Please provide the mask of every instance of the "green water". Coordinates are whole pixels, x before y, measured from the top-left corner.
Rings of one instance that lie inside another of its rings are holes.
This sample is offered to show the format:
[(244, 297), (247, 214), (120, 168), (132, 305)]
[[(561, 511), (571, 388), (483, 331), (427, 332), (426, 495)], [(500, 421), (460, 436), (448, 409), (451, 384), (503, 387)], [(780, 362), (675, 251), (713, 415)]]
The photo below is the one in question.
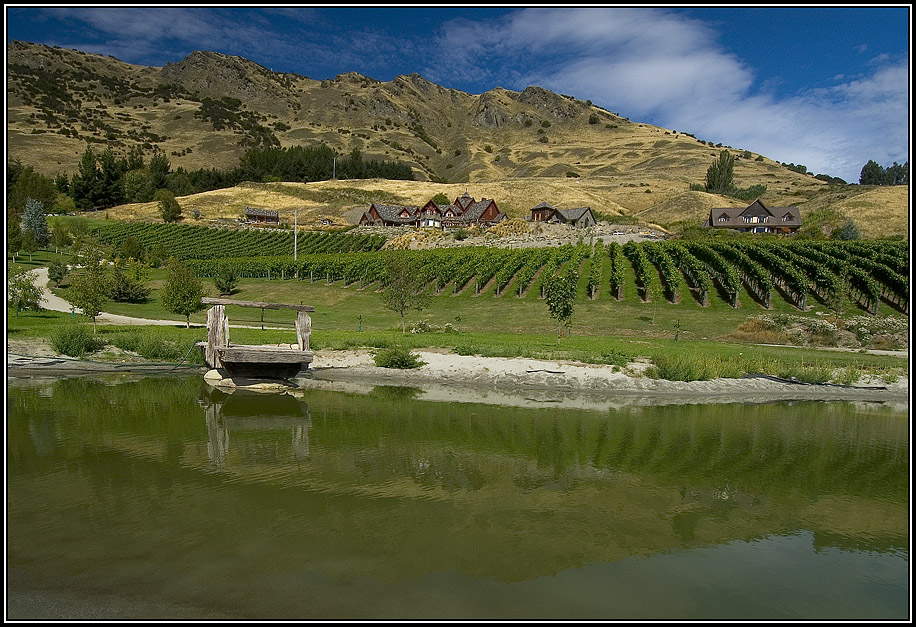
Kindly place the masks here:
[(217, 393), (198, 377), (123, 379), (8, 380), (7, 455), (7, 618), (454, 618), (459, 619), (804, 618), (904, 619), (908, 617), (909, 424), (906, 410), (877, 404), (826, 402), (644, 406), (585, 410), (550, 402), (534, 408), (495, 405), (465, 394), (465, 402), (429, 402), (418, 390), (379, 387), (367, 394), (307, 388), (296, 396)]

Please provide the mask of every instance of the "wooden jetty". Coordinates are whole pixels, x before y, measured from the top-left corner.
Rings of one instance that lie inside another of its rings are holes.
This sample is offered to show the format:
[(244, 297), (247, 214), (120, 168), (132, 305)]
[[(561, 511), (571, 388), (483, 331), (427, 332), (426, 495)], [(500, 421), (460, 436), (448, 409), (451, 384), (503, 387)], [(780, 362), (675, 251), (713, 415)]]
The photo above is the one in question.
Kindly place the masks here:
[[(207, 314), (208, 342), (198, 342), (198, 346), (203, 353), (205, 361), (210, 368), (224, 370), (228, 375), (262, 379), (287, 379), (295, 376), (312, 362), (314, 354), (309, 347), (309, 339), (311, 331), (311, 320), (307, 312), (314, 312), (313, 306), (203, 297), (202, 303), (212, 305)], [(225, 310), (226, 305), (274, 310), (287, 309), (297, 311), (297, 317), (295, 323), (297, 344), (291, 347), (266, 345), (231, 345), (229, 339), (229, 322)]]

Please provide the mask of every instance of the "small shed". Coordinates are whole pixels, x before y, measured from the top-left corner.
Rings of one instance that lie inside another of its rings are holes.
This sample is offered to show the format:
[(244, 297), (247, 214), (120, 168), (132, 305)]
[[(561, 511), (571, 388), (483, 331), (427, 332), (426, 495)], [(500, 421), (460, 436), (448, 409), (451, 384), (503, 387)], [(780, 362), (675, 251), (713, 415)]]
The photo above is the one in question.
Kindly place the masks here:
[(275, 210), (256, 208), (246, 206), (244, 212), (246, 222), (256, 224), (279, 226), (279, 212)]

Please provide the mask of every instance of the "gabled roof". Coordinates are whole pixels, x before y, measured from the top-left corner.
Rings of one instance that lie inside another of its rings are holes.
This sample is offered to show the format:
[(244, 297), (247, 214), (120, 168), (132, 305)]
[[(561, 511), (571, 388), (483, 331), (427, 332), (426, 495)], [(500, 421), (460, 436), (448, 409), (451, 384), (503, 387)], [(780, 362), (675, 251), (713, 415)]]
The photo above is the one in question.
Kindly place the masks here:
[(549, 202), (544, 201), (532, 208), (532, 212), (533, 210), (544, 209), (548, 209), (555, 210), (555, 206), (554, 208)]
[(463, 195), (457, 198), (454, 204), (464, 210), (471, 204), (475, 202), (474, 198), (470, 196), (466, 191)]
[(573, 222), (580, 220), (586, 213), (590, 212), (590, 207), (581, 207), (583, 208), (565, 209), (567, 210), (560, 209), (556, 210), (563, 216), (566, 221)]
[(473, 221), (478, 220), (481, 216), (491, 204), (495, 204), (495, 201), (491, 199), (484, 199), (474, 203), (468, 207), (462, 217), (463, 220), (468, 221)]
[(531, 209), (532, 212), (546, 209), (551, 211), (547, 219), (548, 222), (553, 222), (574, 223), (580, 221), (585, 214), (592, 212), (590, 207), (585, 207), (569, 209), (558, 209), (554, 207), (549, 203), (545, 201), (540, 203)]
[[(387, 205), (373, 203), (370, 207), (370, 209), (374, 206), (380, 217), (385, 221), (403, 224), (414, 222), (416, 213), (420, 208), (413, 206)], [(403, 218), (400, 215), (405, 208), (410, 216)]]
[(253, 216), (276, 217), (279, 215), (277, 210), (273, 210), (257, 208), (247, 207), (246, 205), (244, 212), (245, 216)]
[[(758, 199), (746, 207), (722, 207), (710, 209), (710, 215), (707, 225), (726, 227), (736, 225), (747, 226), (742, 216), (749, 214), (753, 215), (764, 213), (774, 218), (767, 224), (789, 226), (800, 226), (801, 222), (800, 212), (798, 206), (778, 207), (766, 207), (763, 202)], [(719, 221), (722, 216), (726, 217), (726, 221)], [(790, 220), (783, 219), (788, 213)]]

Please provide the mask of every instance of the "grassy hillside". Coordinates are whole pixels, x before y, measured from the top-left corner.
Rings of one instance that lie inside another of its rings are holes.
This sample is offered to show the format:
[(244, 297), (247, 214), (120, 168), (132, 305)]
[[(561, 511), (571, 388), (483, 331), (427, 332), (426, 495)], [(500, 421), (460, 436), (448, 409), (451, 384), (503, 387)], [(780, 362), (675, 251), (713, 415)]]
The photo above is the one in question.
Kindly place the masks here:
[[(321, 81), (270, 70), (248, 60), (212, 52), (195, 52), (181, 61), (161, 68), (130, 65), (109, 57), (15, 41), (8, 44), (8, 158), (17, 158), (46, 175), (73, 174), (87, 143), (99, 151), (110, 146), (118, 156), (138, 148), (149, 158), (157, 149), (169, 157), (172, 169), (231, 168), (249, 147), (312, 145), (322, 141), (342, 155), (358, 147), (365, 158), (406, 161), (420, 182), (370, 181), (331, 181), (306, 184), (248, 185), (182, 198), (186, 217), (199, 210), (203, 219), (237, 218), (246, 204), (277, 209), (290, 222), (297, 207), (305, 224), (325, 216), (354, 218), (373, 201), (421, 204), (440, 191), (453, 198), (466, 191), (477, 197), (491, 197), (511, 216), (525, 216), (531, 207), (544, 200), (562, 208), (587, 205), (606, 215), (635, 215), (646, 222), (668, 225), (702, 222), (709, 207), (740, 205), (734, 199), (688, 191), (691, 184), (702, 183), (707, 169), (724, 147), (681, 131), (642, 124), (584, 101), (531, 86), (519, 93), (499, 88), (477, 95), (438, 86), (413, 73), (384, 83), (352, 72)], [(774, 206), (798, 205), (804, 215), (821, 215), (828, 226), (853, 217), (866, 237), (907, 232), (908, 186), (875, 189), (830, 185), (741, 147), (734, 147), (736, 186), (767, 185), (764, 202)], [(155, 205), (148, 203), (114, 208), (108, 215), (130, 219), (156, 219)]]
[[(367, 158), (407, 160), (422, 179), (455, 182), (478, 182), (533, 177), (584, 177), (635, 176), (642, 179), (667, 178), (683, 183), (702, 182), (707, 167), (720, 148), (684, 132), (639, 123), (581, 100), (532, 86), (519, 93), (499, 88), (477, 95), (440, 87), (413, 73), (385, 83), (350, 72), (323, 82), (292, 74), (276, 73), (245, 59), (209, 52), (194, 52), (184, 60), (161, 68), (133, 66), (109, 57), (15, 41), (8, 44), (8, 155), (33, 165), (44, 173), (73, 172), (87, 142), (108, 145), (121, 154), (138, 145), (148, 151), (158, 148), (168, 155), (174, 168), (231, 167), (249, 146), (286, 146), (322, 142), (343, 153), (359, 147)], [(818, 188), (824, 184), (740, 147), (736, 173), (740, 187), (760, 183), (781, 187)]]
[[(477, 198), (494, 198), (500, 208), (511, 217), (528, 217), (531, 208), (545, 200), (560, 208), (588, 206), (603, 214), (633, 216), (644, 223), (670, 227), (679, 223), (701, 224), (706, 218), (710, 208), (743, 206), (748, 203), (724, 196), (686, 190), (684, 184), (664, 179), (626, 183), (627, 177), (592, 177), (581, 179), (539, 177), (464, 184), (379, 180), (327, 181), (311, 183), (246, 183), (239, 186), (179, 198), (186, 224), (198, 222), (191, 217), (196, 209), (200, 214), (199, 224), (218, 219), (234, 220), (241, 216), (245, 205), (279, 210), (281, 221), (292, 224), (295, 211), (300, 225), (316, 225), (323, 217), (331, 217), (337, 224), (354, 223), (371, 202), (421, 205), (440, 192), (453, 199), (467, 191)], [(839, 226), (847, 218), (855, 219), (864, 237), (882, 237), (908, 233), (908, 186), (873, 188), (855, 186), (828, 196), (813, 195), (810, 200), (791, 194), (766, 193), (762, 201), (772, 206), (798, 205), (804, 217), (830, 212), (826, 224)], [(160, 220), (157, 204), (152, 202), (123, 205), (94, 215), (131, 220)]]

